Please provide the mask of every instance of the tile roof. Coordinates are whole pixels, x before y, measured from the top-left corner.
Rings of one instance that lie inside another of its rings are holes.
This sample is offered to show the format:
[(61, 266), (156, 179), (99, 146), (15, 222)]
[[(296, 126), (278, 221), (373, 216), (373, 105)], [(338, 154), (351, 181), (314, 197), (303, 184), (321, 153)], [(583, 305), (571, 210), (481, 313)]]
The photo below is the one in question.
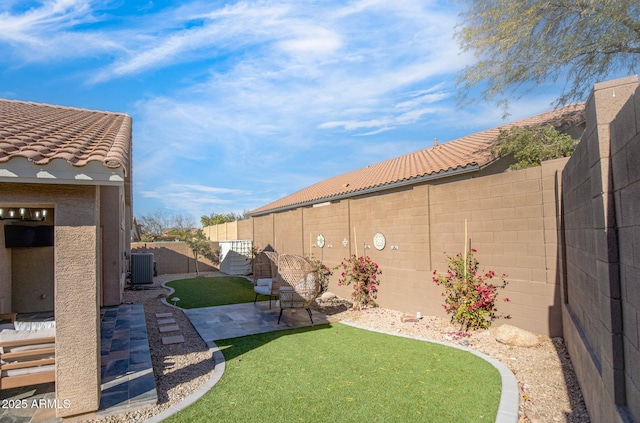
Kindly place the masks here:
[(577, 103), (494, 128), (480, 132), (378, 163), (350, 172), (327, 179), (250, 212), (251, 215), (259, 215), (274, 211), (290, 209), (299, 206), (319, 203), (337, 198), (343, 198), (362, 193), (390, 188), (399, 184), (411, 184), (419, 178), (439, 178), (446, 177), (458, 172), (478, 170), (498, 159), (490, 151), (494, 147), (501, 129), (507, 129), (513, 126), (529, 126), (541, 124), (551, 124), (558, 128), (567, 129), (584, 121), (584, 103)]
[(113, 169), (122, 167), (125, 175), (129, 167), (131, 140), (131, 118), (124, 114), (88, 110), (10, 100), (0, 99), (0, 165), (16, 157), (22, 157), (37, 165), (46, 165), (54, 159), (63, 159), (72, 166), (81, 167), (92, 161), (100, 161), (105, 167)]

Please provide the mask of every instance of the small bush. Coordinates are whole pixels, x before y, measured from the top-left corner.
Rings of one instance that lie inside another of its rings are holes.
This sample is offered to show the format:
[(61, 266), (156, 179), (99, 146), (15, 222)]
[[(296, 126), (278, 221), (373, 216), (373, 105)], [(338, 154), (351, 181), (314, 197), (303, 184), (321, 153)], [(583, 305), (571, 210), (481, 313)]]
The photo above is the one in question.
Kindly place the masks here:
[[(473, 255), (477, 250), (472, 250), (467, 256), (466, 264), (463, 256), (459, 253), (455, 256), (447, 256), (448, 269), (446, 275), (438, 275), (435, 269), (433, 273), (433, 282), (444, 287), (445, 291), (442, 295), (446, 297), (443, 307), (447, 313), (452, 315), (451, 321), (460, 324), (462, 330), (467, 331), (471, 329), (487, 329), (495, 319), (502, 317), (509, 319), (509, 315), (497, 315), (496, 302), (499, 289), (504, 289), (508, 283), (505, 279), (507, 275), (501, 275), (502, 282), (499, 286), (488, 282), (496, 276), (495, 271), (479, 272), (479, 263)], [(508, 302), (508, 297), (502, 300)]]
[(343, 271), (338, 281), (338, 286), (354, 284), (354, 290), (352, 294), (352, 298), (355, 309), (361, 309), (369, 307), (377, 307), (376, 301), (378, 288), (380, 281), (377, 276), (382, 273), (378, 265), (367, 256), (358, 257), (354, 254), (348, 259), (344, 259), (342, 263), (335, 268), (343, 267)]

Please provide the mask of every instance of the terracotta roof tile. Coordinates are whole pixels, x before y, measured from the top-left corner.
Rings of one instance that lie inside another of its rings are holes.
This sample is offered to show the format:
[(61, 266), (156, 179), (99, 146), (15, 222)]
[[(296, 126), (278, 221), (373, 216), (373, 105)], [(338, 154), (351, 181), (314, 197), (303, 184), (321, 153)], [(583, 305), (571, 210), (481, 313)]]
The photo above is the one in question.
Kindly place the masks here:
[(507, 129), (513, 126), (528, 126), (540, 124), (551, 124), (558, 128), (565, 129), (584, 121), (584, 102), (557, 109), (504, 125), (423, 149), (419, 151), (398, 157), (327, 179), (250, 212), (250, 214), (261, 214), (276, 210), (280, 210), (327, 201), (332, 198), (346, 196), (352, 194), (406, 181), (410, 183), (413, 179), (427, 176), (442, 177), (448, 176), (450, 171), (482, 168), (497, 159), (491, 153), (501, 129)]
[(124, 114), (105, 112), (0, 99), (0, 163), (6, 162), (15, 157), (23, 157), (38, 165), (46, 165), (53, 159), (63, 159), (73, 166), (82, 167), (93, 161), (97, 161), (109, 168), (117, 168), (122, 167), (125, 175), (129, 166), (131, 141), (131, 118)]

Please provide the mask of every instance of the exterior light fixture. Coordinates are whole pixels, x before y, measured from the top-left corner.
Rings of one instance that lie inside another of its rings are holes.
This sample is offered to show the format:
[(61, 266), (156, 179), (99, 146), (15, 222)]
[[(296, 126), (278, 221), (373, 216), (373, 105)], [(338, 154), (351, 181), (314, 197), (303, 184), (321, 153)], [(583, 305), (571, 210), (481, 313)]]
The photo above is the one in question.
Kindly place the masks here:
[(17, 208), (11, 208), (7, 209), (3, 208), (0, 208), (0, 220), (15, 221), (42, 221), (46, 219), (47, 212), (46, 209), (34, 209), (22, 207)]

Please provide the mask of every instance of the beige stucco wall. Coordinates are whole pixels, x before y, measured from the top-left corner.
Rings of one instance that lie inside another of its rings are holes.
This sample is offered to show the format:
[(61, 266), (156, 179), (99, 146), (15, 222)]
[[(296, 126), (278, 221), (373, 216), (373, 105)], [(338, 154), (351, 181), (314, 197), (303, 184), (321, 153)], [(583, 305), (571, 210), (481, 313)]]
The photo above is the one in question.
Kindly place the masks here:
[(11, 302), (12, 291), (11, 272), (12, 272), (11, 263), (12, 249), (4, 248), (4, 222), (0, 222), (0, 245), (2, 245), (0, 248), (0, 313), (11, 313)]
[[(13, 312), (21, 313), (26, 312), (54, 311), (54, 247), (40, 247), (38, 248), (18, 248), (12, 249), (12, 284), (11, 307)], [(38, 267), (33, 267), (36, 262)]]
[[(59, 417), (95, 411), (99, 405), (100, 376), (99, 295), (100, 278), (99, 265), (101, 255), (99, 233), (100, 187), (87, 186), (0, 183), (0, 205), (7, 206), (47, 207), (55, 210), (54, 278), (55, 282), (54, 304), (56, 323), (56, 395), (59, 400), (69, 400), (71, 407), (57, 410)], [(32, 263), (32, 268), (38, 268), (38, 263)]]
[[(18, 313), (27, 312), (54, 311), (54, 247), (38, 247), (36, 248), (12, 248), (4, 249), (9, 258), (6, 274), (8, 278), (5, 285), (6, 289), (5, 293), (7, 297), (6, 308)], [(2, 222), (2, 226), (15, 224), (36, 226), (43, 225), (53, 225), (55, 216), (54, 209), (48, 209), (48, 214), (46, 220), (39, 222)], [(4, 235), (1, 236), (0, 245), (4, 245)]]
[(20, 248), (5, 248), (4, 229), (5, 225), (19, 224), (24, 225), (54, 225), (54, 210), (49, 198), (45, 198), (35, 184), (26, 186), (24, 190), (19, 189), (21, 185), (0, 183), (0, 206), (5, 208), (20, 206), (39, 208), (47, 208), (50, 212), (44, 222), (30, 223), (4, 221), (0, 223), (0, 305), (4, 312), (54, 311), (54, 256), (52, 247)]
[(58, 409), (57, 416), (66, 416), (98, 410), (100, 394), (100, 339), (99, 320), (100, 234), (99, 229), (100, 187), (74, 187), (68, 190), (76, 195), (56, 199), (56, 224), (55, 228), (56, 246), (56, 279), (56, 398), (61, 399), (70, 398), (73, 405), (68, 409)]
[(640, 421), (640, 346), (638, 331), (640, 312), (640, 284), (637, 275), (640, 268), (640, 256), (634, 252), (639, 251), (640, 225), (640, 99), (637, 76), (595, 85), (587, 105), (587, 129), (583, 138), (563, 172), (563, 216), (566, 257), (565, 267), (566, 281), (563, 296), (563, 314), (565, 338), (592, 422)]
[(116, 186), (108, 186), (100, 188), (100, 206), (102, 246), (102, 279), (101, 306), (111, 306), (121, 304), (126, 272), (124, 252), (125, 225), (124, 188)]

